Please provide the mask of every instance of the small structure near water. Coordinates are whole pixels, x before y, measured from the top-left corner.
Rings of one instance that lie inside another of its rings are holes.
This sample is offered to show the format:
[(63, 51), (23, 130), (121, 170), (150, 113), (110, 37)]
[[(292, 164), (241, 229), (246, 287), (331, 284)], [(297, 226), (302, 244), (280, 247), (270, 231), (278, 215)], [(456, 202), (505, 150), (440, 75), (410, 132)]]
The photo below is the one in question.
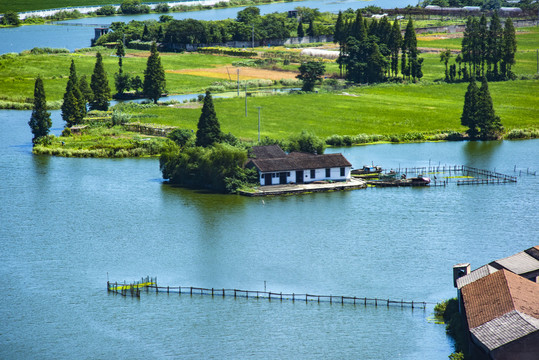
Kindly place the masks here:
[(272, 145), (268, 146), (254, 146), (252, 152), (252, 158), (247, 162), (246, 167), (253, 167), (257, 169), (259, 173), (261, 186), (311, 183), (317, 181), (348, 181), (351, 177), (351, 163), (341, 154), (329, 154), (317, 155), (308, 153), (294, 152), (287, 154), (277, 145)]
[(510, 256), (490, 263), (470, 272), (470, 264), (458, 264), (453, 267), (454, 283), (458, 290), (459, 309), (464, 319), (469, 342), (469, 347), (472, 358), (489, 359), (511, 359), (518, 360), (535, 359), (539, 353), (539, 245)]

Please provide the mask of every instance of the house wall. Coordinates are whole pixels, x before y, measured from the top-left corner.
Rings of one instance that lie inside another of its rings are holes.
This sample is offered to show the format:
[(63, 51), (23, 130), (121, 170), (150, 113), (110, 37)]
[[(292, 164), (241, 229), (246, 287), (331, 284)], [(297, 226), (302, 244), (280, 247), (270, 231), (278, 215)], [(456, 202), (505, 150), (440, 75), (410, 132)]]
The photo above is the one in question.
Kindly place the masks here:
[[(345, 167), (344, 176), (341, 176), (340, 167), (336, 168), (330, 168), (330, 176), (326, 178), (326, 169), (314, 169), (315, 171), (314, 177), (311, 177), (311, 169), (303, 170), (304, 174), (303, 183), (309, 183), (315, 181), (331, 180), (338, 181), (343, 181), (347, 180), (351, 178), (351, 167)], [(296, 171), (295, 170), (287, 172), (287, 183), (297, 183), (296, 175)], [(280, 172), (273, 172), (267, 174), (276, 174), (272, 178), (272, 185), (279, 184), (279, 176)], [(265, 173), (261, 173), (259, 178), (261, 186), (265, 186), (266, 182)]]
[(491, 354), (491, 358), (497, 360), (535, 360), (538, 358), (539, 350), (539, 330), (524, 337), (505, 345), (493, 350)]

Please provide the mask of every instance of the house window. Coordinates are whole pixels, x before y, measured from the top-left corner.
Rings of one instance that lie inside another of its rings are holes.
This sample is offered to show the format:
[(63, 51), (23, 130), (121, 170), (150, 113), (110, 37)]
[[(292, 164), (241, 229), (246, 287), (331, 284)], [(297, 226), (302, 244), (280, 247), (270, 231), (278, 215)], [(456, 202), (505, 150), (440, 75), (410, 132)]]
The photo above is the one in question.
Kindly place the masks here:
[(272, 173), (272, 177), (275, 178), (276, 177), (276, 173)]
[(331, 177), (331, 170), (330, 168), (326, 168), (325, 171), (326, 175), (324, 175), (328, 178)]
[(315, 171), (316, 170), (312, 169), (310, 171), (310, 176), (311, 178), (315, 178)]
[(342, 176), (340, 177), (345, 176), (345, 169), (346, 168), (342, 167), (340, 169), (340, 176)]
[(287, 176), (290, 177), (291, 175), (291, 173), (289, 172), (287, 172)]

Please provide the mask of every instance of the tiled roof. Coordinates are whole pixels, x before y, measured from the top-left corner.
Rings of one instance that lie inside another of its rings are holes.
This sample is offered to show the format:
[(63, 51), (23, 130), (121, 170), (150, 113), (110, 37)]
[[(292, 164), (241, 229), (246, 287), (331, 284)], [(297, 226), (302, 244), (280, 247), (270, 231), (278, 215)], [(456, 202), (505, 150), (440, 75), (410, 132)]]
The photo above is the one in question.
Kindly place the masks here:
[(258, 159), (267, 158), (281, 158), (286, 156), (286, 153), (277, 145), (268, 145), (266, 146), (253, 146), (252, 149), (252, 153), (253, 157)]
[(326, 168), (345, 167), (351, 167), (351, 165), (342, 154), (332, 154), (318, 155), (293, 153), (283, 158), (251, 159), (251, 162), (262, 172), (290, 171), (297, 170), (302, 170)]
[(464, 276), (457, 279), (457, 288), (460, 289), (464, 286), (495, 272), (499, 270), (489, 265), (485, 265), (473, 271), (469, 274)]
[(539, 331), (539, 319), (526, 315), (515, 310), (501, 316), (472, 329), (470, 331), (481, 343), (491, 351), (501, 346), (535, 332)]
[(502, 316), (507, 313), (515, 310), (533, 317), (539, 319), (539, 284), (533, 282), (511, 272), (506, 270), (500, 270), (462, 287), (462, 296), (469, 328), (472, 329)]
[(523, 274), (539, 270), (539, 260), (530, 255), (527, 252), (523, 251), (513, 255), (493, 262), (500, 265), (504, 268), (509, 270), (516, 274)]

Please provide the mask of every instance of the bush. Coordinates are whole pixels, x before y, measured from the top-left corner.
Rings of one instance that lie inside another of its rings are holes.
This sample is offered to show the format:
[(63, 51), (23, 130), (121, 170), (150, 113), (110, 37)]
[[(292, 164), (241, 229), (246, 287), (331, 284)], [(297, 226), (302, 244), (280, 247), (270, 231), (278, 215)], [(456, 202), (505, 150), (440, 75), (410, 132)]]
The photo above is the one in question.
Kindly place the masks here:
[(155, 12), (160, 13), (166, 13), (170, 11), (170, 6), (166, 3), (161, 3), (157, 5), (156, 6), (154, 9)]
[(35, 47), (30, 50), (31, 55), (50, 54), (70, 53), (71, 52), (67, 49), (63, 48), (55, 48), (45, 47), (41, 48), (37, 47)]
[(70, 137), (72, 134), (71, 129), (68, 127), (66, 127), (62, 132), (61, 136), (64, 137)]
[(187, 129), (175, 129), (168, 134), (167, 137), (181, 147), (183, 147), (188, 144), (189, 140), (190, 140), (194, 137), (194, 133), (193, 130)]
[(96, 11), (96, 14), (99, 15), (108, 16), (116, 14), (116, 10), (114, 6), (110, 5), (104, 5)]
[(296, 136), (291, 137), (290, 141), (286, 150), (290, 152), (295, 151), (310, 153), (315, 154), (324, 154), (324, 142), (314, 134), (307, 131), (303, 130), (301, 134)]
[(112, 119), (112, 125), (114, 126), (119, 125), (123, 125), (131, 121), (132, 116), (131, 114), (127, 114), (117, 110), (115, 110), (114, 112), (113, 110), (111, 121)]

